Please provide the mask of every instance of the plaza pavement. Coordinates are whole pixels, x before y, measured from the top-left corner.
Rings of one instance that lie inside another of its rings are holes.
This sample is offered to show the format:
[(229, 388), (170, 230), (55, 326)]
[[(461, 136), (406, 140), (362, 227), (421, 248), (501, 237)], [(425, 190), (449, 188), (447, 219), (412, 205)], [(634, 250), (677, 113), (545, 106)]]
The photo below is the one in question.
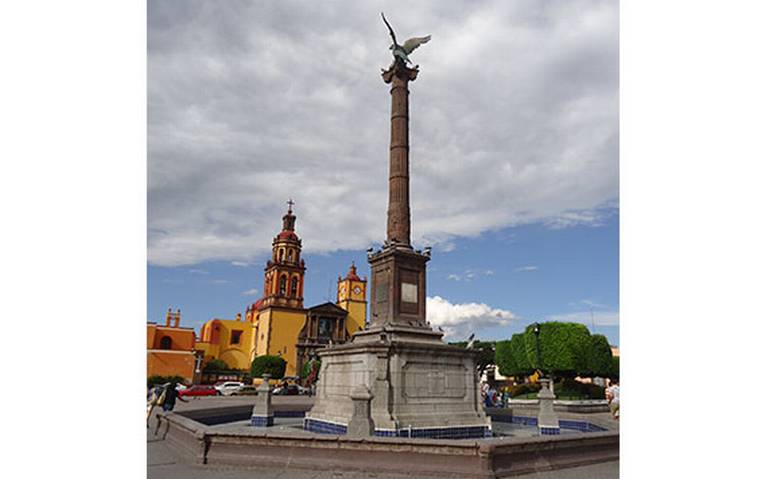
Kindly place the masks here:
[[(405, 471), (399, 475), (335, 471), (323, 471), (277, 468), (248, 468), (218, 467), (194, 464), (180, 457), (170, 448), (162, 437), (154, 435), (156, 418), (152, 417), (147, 433), (147, 443), (148, 479), (375, 479), (422, 479)], [(615, 479), (619, 477), (619, 461), (611, 462), (553, 471), (548, 471), (518, 476), (527, 479)], [(180, 412), (219, 406), (252, 404), (255, 398), (246, 396), (242, 397), (204, 397), (191, 399), (188, 403), (178, 402), (175, 411)], [(312, 398), (301, 396), (276, 397), (272, 398), (274, 404), (286, 404), (303, 405), (312, 403)], [(155, 415), (162, 411), (155, 408)]]

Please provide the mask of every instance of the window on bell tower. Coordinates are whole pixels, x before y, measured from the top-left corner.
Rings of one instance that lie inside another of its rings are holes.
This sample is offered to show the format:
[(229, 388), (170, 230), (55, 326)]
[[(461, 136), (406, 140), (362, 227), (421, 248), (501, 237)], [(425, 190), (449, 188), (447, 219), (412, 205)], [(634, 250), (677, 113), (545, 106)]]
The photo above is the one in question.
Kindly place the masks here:
[(285, 275), (282, 275), (280, 279), (279, 288), (279, 295), (284, 296), (285, 296), (286, 290), (286, 285), (287, 281)]
[(298, 278), (294, 276), (291, 281), (291, 296), (293, 297), (297, 297), (298, 283)]

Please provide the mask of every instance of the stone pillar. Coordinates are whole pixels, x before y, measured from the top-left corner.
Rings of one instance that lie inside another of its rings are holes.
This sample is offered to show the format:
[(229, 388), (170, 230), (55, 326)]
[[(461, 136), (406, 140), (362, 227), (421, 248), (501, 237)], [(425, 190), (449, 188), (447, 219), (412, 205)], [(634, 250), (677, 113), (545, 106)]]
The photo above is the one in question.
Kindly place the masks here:
[(387, 242), (410, 246), (409, 170), (409, 133), (408, 82), (416, 79), (419, 70), (408, 68), (402, 61), (396, 60), (390, 69), (381, 74), (386, 84), (391, 84), (391, 132), (389, 174), (389, 195), (387, 233)]
[(373, 398), (368, 388), (364, 386), (357, 386), (350, 394), (353, 404), (353, 414), (347, 426), (347, 435), (355, 437), (365, 437), (374, 435), (375, 426), (371, 416), (371, 401)]
[(542, 378), (540, 381), (542, 387), (538, 395), (539, 404), (538, 423), (539, 431), (541, 435), (555, 435), (560, 434), (559, 420), (554, 410), (554, 406), (553, 402), (556, 397), (552, 389), (552, 385), (551, 380)]
[(270, 374), (264, 374), (262, 383), (257, 389), (258, 393), (256, 397), (256, 402), (252, 411), (251, 422), (251, 426), (260, 427), (268, 427), (272, 426), (274, 422), (273, 415), (273, 411), (271, 402), (272, 398), (272, 390), (269, 384)]

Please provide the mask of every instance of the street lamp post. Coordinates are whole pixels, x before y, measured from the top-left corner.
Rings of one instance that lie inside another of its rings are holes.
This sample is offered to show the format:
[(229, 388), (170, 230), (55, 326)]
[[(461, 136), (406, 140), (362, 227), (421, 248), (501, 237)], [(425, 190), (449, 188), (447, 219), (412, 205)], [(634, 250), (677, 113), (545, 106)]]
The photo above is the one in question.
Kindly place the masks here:
[(537, 322), (533, 324), (533, 331), (535, 335), (536, 347), (536, 351), (537, 369), (541, 372), (542, 368), (541, 363), (540, 340), (540, 324)]

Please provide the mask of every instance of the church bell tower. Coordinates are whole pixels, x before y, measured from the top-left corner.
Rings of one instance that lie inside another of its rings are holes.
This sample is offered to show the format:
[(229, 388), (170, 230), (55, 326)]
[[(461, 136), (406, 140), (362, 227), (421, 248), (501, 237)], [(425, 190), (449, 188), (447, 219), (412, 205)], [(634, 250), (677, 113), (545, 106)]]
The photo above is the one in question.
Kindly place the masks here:
[(356, 266), (353, 262), (345, 277), (339, 277), (337, 285), (337, 305), (348, 312), (346, 323), (348, 332), (350, 336), (356, 332), (361, 331), (365, 328), (366, 324), (367, 306), (366, 297), (367, 279), (361, 279), (357, 274)]
[(277, 306), (294, 309), (303, 309), (303, 297), (304, 275), (306, 270), (304, 261), (301, 257), (302, 242), (295, 232), (296, 216), (292, 212), (293, 201), (289, 199), (287, 212), (282, 219), (283, 223), (281, 232), (273, 239), (272, 248), (272, 257), (267, 262), (265, 269), (264, 290), (261, 308), (265, 308), (269, 306)]

